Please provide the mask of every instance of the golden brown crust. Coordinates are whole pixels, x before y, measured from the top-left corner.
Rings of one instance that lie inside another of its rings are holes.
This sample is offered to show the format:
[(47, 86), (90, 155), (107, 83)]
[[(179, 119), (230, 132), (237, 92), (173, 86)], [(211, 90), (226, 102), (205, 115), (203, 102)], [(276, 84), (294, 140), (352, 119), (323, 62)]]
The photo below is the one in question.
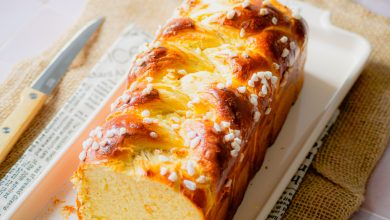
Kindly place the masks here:
[[(239, 15), (231, 19), (227, 19), (226, 17), (222, 17), (216, 21), (224, 25), (230, 26), (239, 29), (243, 28), (248, 34), (257, 34), (261, 32), (267, 28), (275, 25), (272, 20), (272, 19), (276, 18), (278, 27), (285, 28), (290, 27), (290, 19), (278, 10), (271, 6), (267, 5), (261, 8), (260, 5), (251, 4), (248, 8), (244, 8), (241, 6), (235, 8), (235, 9)], [(267, 9), (268, 13), (265, 15), (260, 15), (259, 12), (260, 8)]]
[(188, 30), (195, 30), (195, 25), (194, 21), (190, 18), (185, 17), (181, 17), (179, 18), (175, 18), (170, 21), (164, 28), (162, 32), (162, 37), (166, 38), (172, 36), (176, 36), (179, 31)]
[(291, 73), (293, 79), (286, 85), (281, 93), (283, 99), (282, 103), (274, 102), (282, 105), (274, 105), (274, 113), (272, 114), (258, 126), (254, 135), (250, 137), (247, 145), (242, 153), (247, 156), (240, 161), (236, 161), (232, 169), (226, 175), (225, 182), (230, 179), (231, 181), (231, 187), (225, 187), (220, 191), (215, 204), (208, 213), (206, 219), (215, 219), (217, 220), (232, 219), (245, 194), (245, 190), (248, 186), (249, 182), (261, 167), (267, 147), (271, 145), (275, 140), (279, 132), (282, 127), (291, 105), (295, 102), (298, 94), (302, 87), (303, 79), (303, 74), (299, 71), (295, 71)]
[[(121, 160), (130, 163), (140, 152), (145, 151), (170, 156), (177, 159), (174, 165), (180, 180), (172, 180), (166, 175), (161, 175), (158, 167), (146, 166), (144, 175), (173, 187), (178, 181), (180, 191), (202, 210), (207, 219), (228, 219), (232, 218), (244, 195), (248, 183), (261, 166), (267, 147), (272, 144), (280, 130), (291, 106), (295, 101), (301, 89), (303, 81), (303, 66), (306, 56), (307, 33), (305, 21), (294, 18), (291, 11), (275, 1), (265, 4), (259, 0), (246, 2), (229, 0), (218, 6), (223, 9), (218, 12), (208, 13), (210, 5), (200, 1), (188, 1), (180, 9), (177, 16), (169, 21), (146, 50), (138, 55), (129, 73), (127, 91), (112, 105), (112, 112), (103, 126), (93, 131), (81, 158), (86, 164), (114, 160)], [(190, 181), (190, 185), (186, 185), (183, 181)], [(189, 162), (196, 164), (188, 167)]]

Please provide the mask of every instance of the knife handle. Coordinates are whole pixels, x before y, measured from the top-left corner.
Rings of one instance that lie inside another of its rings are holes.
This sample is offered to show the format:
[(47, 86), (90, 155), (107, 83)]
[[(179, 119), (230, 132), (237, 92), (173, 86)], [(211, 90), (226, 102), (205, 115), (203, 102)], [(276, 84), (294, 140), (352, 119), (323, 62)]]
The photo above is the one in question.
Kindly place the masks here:
[(1, 125), (0, 130), (0, 163), (3, 162), (9, 152), (22, 134), (25, 131), (29, 124), (39, 111), (45, 102), (48, 96), (41, 92), (32, 88), (27, 88), (22, 91), (21, 95), (20, 100), (16, 107)]

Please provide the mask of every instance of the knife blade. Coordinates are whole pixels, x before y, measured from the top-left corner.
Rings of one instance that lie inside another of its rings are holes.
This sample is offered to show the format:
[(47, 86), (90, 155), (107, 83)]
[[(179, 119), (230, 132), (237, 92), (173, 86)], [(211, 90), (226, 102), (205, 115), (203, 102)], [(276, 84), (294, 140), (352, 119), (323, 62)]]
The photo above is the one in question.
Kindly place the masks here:
[(21, 94), (20, 100), (11, 114), (5, 119), (0, 128), (0, 163), (4, 161), (9, 152), (22, 134), (27, 128), (29, 124), (42, 107), (48, 97), (52, 92), (68, 69), (74, 59), (77, 55), (100, 26), (105, 19), (102, 17), (88, 23), (59, 51), (49, 64), (42, 72), (38, 78), (33, 82), (31, 86), (24, 89)]
[(85, 27), (78, 32), (57, 54), (54, 58), (32, 85), (32, 88), (44, 93), (48, 95), (51, 93), (67, 70), (70, 65), (74, 59), (84, 46), (93, 34), (98, 28), (105, 18), (101, 17), (88, 23)]

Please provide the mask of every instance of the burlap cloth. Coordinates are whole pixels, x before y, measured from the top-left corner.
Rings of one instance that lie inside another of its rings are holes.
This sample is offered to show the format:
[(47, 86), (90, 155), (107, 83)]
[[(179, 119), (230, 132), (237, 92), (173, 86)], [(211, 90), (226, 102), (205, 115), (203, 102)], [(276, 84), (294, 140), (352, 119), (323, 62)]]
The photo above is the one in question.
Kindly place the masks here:
[[(304, 179), (285, 216), (286, 219), (348, 219), (351, 214), (358, 209), (364, 198), (365, 186), (370, 175), (388, 143), (390, 131), (390, 20), (377, 16), (350, 0), (304, 0), (330, 10), (333, 15), (333, 21), (336, 25), (355, 32), (367, 38), (373, 46), (373, 52), (365, 69), (349, 94), (340, 107), (341, 113), (338, 119)], [(47, 51), (38, 57), (22, 62), (15, 67), (11, 76), (0, 88), (0, 124), (10, 112), (17, 103), (20, 91), (30, 84), (64, 43), (79, 29), (88, 21), (102, 15), (106, 17), (106, 21), (101, 29), (78, 58), (64, 78), (58, 88), (28, 129), (8, 158), (0, 167), (0, 178), (5, 174), (60, 108), (78, 86), (82, 78), (89, 74), (90, 70), (128, 24), (133, 22), (150, 34), (171, 15), (173, 10), (178, 4), (180, 0), (152, 0), (148, 1), (140, 0), (91, 0), (80, 18), (67, 34)]]

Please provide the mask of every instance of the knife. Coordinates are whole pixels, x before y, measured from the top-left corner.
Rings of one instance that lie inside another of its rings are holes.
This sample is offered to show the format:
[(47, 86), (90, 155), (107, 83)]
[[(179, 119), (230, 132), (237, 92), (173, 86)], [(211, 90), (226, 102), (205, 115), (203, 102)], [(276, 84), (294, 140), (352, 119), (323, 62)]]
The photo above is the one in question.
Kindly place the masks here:
[(105, 18), (101, 17), (92, 21), (85, 26), (59, 51), (51, 62), (43, 71), (37, 79), (32, 83), (31, 87), (26, 88), (22, 91), (19, 103), (10, 115), (5, 119), (0, 128), (0, 163), (3, 162), (7, 155), (14, 145), (44, 104), (46, 100), (52, 92), (68, 69), (74, 59), (87, 42), (100, 26), (104, 19)]

